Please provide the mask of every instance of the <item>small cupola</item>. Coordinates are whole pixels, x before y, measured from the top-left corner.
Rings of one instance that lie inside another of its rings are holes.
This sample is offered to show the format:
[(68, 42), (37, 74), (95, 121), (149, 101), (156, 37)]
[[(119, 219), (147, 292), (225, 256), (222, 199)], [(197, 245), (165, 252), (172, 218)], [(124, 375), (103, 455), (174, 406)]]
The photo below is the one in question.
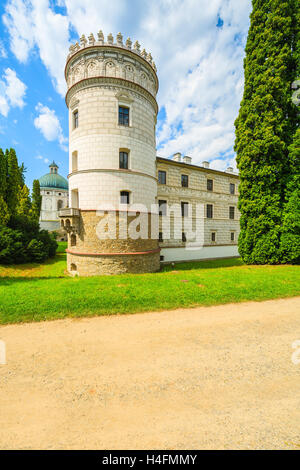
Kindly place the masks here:
[(58, 172), (58, 168), (59, 168), (55, 162), (54, 161), (49, 165), (50, 171), (50, 173), (53, 174), (57, 174)]

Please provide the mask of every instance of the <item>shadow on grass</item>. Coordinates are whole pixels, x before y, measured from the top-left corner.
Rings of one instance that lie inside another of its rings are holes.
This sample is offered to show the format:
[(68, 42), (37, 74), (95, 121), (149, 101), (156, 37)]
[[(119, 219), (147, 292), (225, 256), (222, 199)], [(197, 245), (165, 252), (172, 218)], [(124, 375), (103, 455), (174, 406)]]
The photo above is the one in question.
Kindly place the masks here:
[(66, 253), (64, 252), (57, 252), (54, 258), (49, 258), (45, 261), (41, 263), (33, 263), (11, 264), (1, 264), (0, 267), (9, 269), (14, 270), (20, 270), (18, 271), (26, 270), (26, 271), (30, 270), (43, 268), (43, 267), (55, 264), (59, 261), (63, 261), (64, 259), (66, 262)]
[(175, 263), (177, 262), (163, 266), (161, 272), (180, 271), (204, 269), (229, 268), (239, 266), (245, 266), (241, 258), (226, 258), (224, 259), (211, 260), (203, 261), (181, 262)]
[(61, 276), (57, 275), (59, 276), (43, 276), (37, 277), (31, 276), (33, 277), (24, 277), (18, 276), (14, 277), (8, 276), (4, 277), (4, 276), (0, 277), (0, 287), (3, 286), (7, 286), (18, 283), (30, 283), (36, 281), (40, 281), (38, 282), (45, 281), (53, 280), (66, 279), (71, 279), (71, 277), (65, 276)]

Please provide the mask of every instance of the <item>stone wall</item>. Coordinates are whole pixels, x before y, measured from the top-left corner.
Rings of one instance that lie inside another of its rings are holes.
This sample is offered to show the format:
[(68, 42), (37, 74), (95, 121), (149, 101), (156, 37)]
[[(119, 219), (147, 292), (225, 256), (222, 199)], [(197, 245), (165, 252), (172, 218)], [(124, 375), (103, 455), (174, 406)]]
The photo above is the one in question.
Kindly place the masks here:
[(83, 276), (106, 275), (132, 273), (140, 273), (155, 272), (160, 269), (160, 258), (159, 253), (151, 253), (147, 255), (127, 255), (91, 256), (83, 256), (71, 254), (68, 254), (67, 258), (68, 270), (71, 274)]
[[(148, 229), (143, 232), (145, 239), (140, 238), (134, 239), (128, 236), (128, 228), (131, 222), (136, 219), (137, 215), (129, 214), (122, 212), (113, 212), (109, 214), (109, 218), (105, 219), (106, 223), (101, 226), (109, 229), (111, 226), (113, 231), (108, 232), (112, 238), (103, 239), (104, 234), (99, 225), (103, 219), (104, 215), (100, 215), (95, 211), (81, 211), (79, 220), (76, 223), (76, 231), (69, 233), (68, 238), (68, 252), (67, 256), (68, 268), (70, 272), (85, 276), (89, 275), (114, 274), (128, 272), (149, 272), (159, 270), (160, 251), (158, 245), (158, 239), (151, 239), (151, 223), (157, 224), (157, 218), (150, 214), (145, 213), (140, 215), (142, 224)], [(75, 265), (71, 270), (71, 264)]]

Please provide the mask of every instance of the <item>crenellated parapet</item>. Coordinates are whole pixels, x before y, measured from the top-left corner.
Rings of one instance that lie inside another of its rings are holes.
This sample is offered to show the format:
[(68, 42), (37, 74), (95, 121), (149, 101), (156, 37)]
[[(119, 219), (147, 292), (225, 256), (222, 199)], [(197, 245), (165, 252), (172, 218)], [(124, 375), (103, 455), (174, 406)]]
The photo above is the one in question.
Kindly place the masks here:
[(111, 46), (125, 49), (130, 51), (142, 57), (152, 66), (156, 73), (156, 66), (153, 60), (151, 53), (147, 53), (144, 48), (141, 52), (141, 47), (138, 41), (136, 40), (132, 48), (132, 40), (128, 37), (124, 44), (123, 41), (123, 36), (119, 31), (114, 42), (114, 36), (110, 33), (107, 37), (107, 41), (105, 43), (104, 35), (101, 29), (97, 36), (97, 40), (91, 32), (87, 39), (84, 33), (80, 38), (80, 42), (76, 42), (75, 44), (70, 46), (69, 50), (68, 59), (70, 58), (81, 49), (85, 49), (86, 47), (101, 46)]
[[(155, 100), (158, 89), (158, 80), (156, 72), (156, 67), (151, 54), (142, 49), (138, 41), (132, 42), (129, 37), (124, 43), (122, 34), (118, 33), (115, 39), (112, 34), (108, 34), (106, 42), (103, 32), (99, 31), (96, 38), (92, 32), (88, 37), (82, 35), (79, 41), (70, 46), (70, 53), (68, 54), (65, 75), (68, 87), (68, 90), (74, 90), (74, 85), (83, 86), (83, 81), (89, 80), (91, 84), (96, 81), (106, 82), (108, 83), (120, 79), (127, 82), (127, 86), (131, 85), (132, 89), (139, 87), (152, 95)], [(67, 93), (67, 103), (71, 95)]]

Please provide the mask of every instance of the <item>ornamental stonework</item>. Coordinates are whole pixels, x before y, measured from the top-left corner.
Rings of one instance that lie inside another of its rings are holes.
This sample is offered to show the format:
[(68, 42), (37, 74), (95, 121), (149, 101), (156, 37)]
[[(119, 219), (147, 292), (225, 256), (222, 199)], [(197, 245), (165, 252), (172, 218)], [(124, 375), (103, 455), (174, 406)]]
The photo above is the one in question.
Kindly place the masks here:
[(102, 35), (98, 36), (98, 42), (91, 33), (88, 42), (83, 34), (79, 43), (71, 46), (65, 71), (68, 88), (70, 88), (82, 80), (98, 77), (106, 77), (117, 78), (129, 81), (141, 86), (155, 97), (158, 90), (158, 81), (156, 73), (156, 67), (153, 61), (151, 54), (146, 52), (144, 48), (141, 52), (139, 43), (136, 41), (133, 48), (130, 38), (124, 44), (120, 32), (115, 43), (113, 36), (109, 35), (106, 42), (102, 39)]

